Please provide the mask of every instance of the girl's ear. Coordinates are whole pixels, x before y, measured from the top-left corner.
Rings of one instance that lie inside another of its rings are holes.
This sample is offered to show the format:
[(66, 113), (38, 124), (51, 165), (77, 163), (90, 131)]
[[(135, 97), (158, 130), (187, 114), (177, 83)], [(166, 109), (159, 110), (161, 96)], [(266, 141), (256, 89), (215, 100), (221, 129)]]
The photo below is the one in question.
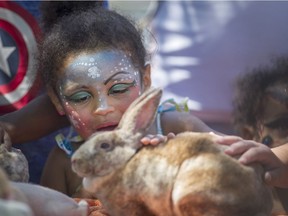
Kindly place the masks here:
[(48, 90), (47, 88), (47, 93), (50, 98), (50, 99), (54, 105), (60, 116), (61, 114), (61, 116), (65, 115), (65, 111), (64, 110), (61, 102), (55, 91), (51, 88), (49, 88)]
[(150, 88), (151, 86), (151, 75), (150, 77), (151, 68), (150, 64), (146, 64), (145, 67), (143, 74), (143, 80), (142, 84), (143, 90), (144, 91)]

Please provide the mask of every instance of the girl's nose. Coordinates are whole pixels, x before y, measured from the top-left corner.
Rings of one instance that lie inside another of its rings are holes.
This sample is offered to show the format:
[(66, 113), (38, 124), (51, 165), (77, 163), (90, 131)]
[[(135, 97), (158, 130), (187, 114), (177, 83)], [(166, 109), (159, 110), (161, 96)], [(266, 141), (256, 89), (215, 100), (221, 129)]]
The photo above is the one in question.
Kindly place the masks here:
[(102, 107), (98, 107), (94, 112), (94, 114), (99, 115), (107, 115), (109, 113), (114, 111), (115, 109), (114, 107), (110, 106), (100, 106)]
[(94, 114), (99, 115), (106, 115), (111, 112), (115, 111), (115, 110), (114, 106), (112, 106), (107, 103), (107, 99), (105, 98), (101, 98), (99, 101), (98, 106), (94, 112)]

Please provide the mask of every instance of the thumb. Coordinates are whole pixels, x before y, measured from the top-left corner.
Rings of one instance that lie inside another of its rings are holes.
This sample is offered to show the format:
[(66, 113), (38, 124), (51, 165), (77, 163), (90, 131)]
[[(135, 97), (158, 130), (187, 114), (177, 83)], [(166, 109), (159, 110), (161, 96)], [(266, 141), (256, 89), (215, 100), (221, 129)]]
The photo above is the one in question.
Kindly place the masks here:
[(264, 179), (266, 183), (267, 184), (271, 186), (278, 187), (286, 187), (284, 186), (288, 184), (284, 182), (285, 179), (282, 180), (281, 175), (282, 173), (280, 169), (275, 169), (277, 170), (273, 170), (267, 171), (264, 175)]

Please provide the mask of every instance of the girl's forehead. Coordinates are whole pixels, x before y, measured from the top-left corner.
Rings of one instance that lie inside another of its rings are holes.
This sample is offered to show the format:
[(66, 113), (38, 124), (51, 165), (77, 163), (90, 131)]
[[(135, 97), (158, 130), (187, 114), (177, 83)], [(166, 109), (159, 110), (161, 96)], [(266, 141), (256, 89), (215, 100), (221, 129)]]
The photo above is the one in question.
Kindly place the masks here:
[(122, 51), (114, 50), (105, 50), (92, 53), (81, 53), (77, 55), (70, 56), (67, 60), (64, 69), (63, 73), (60, 74), (60, 83), (67, 83), (68, 80), (80, 82), (96, 82), (94, 81), (106, 82), (107, 79), (111, 79), (111, 77), (126, 76), (132, 77), (132, 75), (138, 77), (140, 72), (136, 69), (133, 64), (130, 55)]
[(113, 68), (114, 67), (118, 65), (120, 67), (124, 65), (126, 66), (128, 65), (132, 66), (131, 54), (127, 54), (122, 51), (112, 50), (102, 50), (104, 51), (100, 51), (92, 53), (83, 53), (73, 56), (75, 57), (70, 58), (70, 60), (67, 66), (71, 68), (73, 68), (87, 66), (87, 67), (92, 66), (104, 67), (108, 69), (109, 69), (109, 65), (111, 68), (113, 64)]

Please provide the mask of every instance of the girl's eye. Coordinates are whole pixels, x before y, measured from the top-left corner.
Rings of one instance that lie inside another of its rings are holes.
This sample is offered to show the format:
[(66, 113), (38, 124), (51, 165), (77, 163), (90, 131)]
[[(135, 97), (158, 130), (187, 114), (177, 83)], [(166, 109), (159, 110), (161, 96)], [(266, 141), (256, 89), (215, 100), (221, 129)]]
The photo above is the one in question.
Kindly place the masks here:
[(288, 121), (287, 117), (282, 117), (284, 118), (280, 118), (273, 121), (265, 124), (266, 127), (276, 130), (281, 130), (283, 131), (288, 129)]
[(262, 143), (270, 147), (271, 145), (272, 147), (273, 142), (273, 138), (270, 136), (268, 135), (264, 137), (261, 141), (261, 143)]
[(92, 97), (90, 93), (86, 92), (77, 92), (77, 93), (70, 95), (72, 96), (67, 96), (66, 98), (67, 100), (72, 102), (75, 103), (81, 103), (85, 102), (91, 98)]
[(135, 81), (131, 82), (133, 83), (122, 83), (116, 84), (111, 87), (108, 92), (108, 95), (115, 94), (119, 94), (124, 93), (128, 91), (130, 87), (135, 86)]

